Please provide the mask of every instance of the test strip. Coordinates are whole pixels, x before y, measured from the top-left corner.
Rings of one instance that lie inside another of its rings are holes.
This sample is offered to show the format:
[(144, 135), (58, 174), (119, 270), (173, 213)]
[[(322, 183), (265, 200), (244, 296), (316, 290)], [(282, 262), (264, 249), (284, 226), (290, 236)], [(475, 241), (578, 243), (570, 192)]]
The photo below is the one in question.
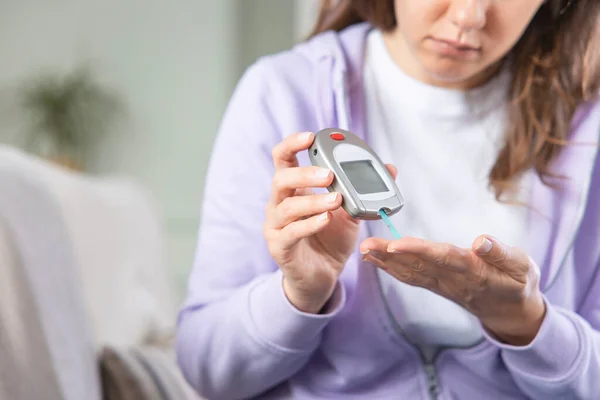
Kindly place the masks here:
[(395, 239), (400, 239), (401, 237), (383, 208), (378, 211), (382, 219), (389, 229), (391, 233)]

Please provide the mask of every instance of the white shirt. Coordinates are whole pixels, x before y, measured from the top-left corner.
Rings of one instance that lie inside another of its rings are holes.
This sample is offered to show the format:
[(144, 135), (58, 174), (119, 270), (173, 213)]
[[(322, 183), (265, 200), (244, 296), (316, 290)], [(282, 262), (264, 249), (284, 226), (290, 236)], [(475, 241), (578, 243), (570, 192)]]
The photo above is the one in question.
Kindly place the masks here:
[[(404, 208), (391, 218), (401, 236), (412, 236), (438, 242), (446, 242), (469, 249), (473, 241), (480, 234), (492, 234), (507, 244), (525, 247), (526, 208), (522, 206), (508, 205), (496, 201), (493, 191), (488, 186), (488, 175), (500, 149), (505, 127), (505, 101), (509, 82), (507, 73), (501, 74), (482, 87), (466, 92), (436, 87), (421, 82), (405, 74), (390, 57), (380, 31), (372, 30), (367, 42), (365, 72), (365, 84), (368, 134), (371, 145), (384, 161), (395, 164), (398, 169), (397, 184), (405, 200)], [(443, 346), (467, 347), (476, 343), (481, 337), (481, 328), (477, 318), (456, 304), (428, 290), (407, 285), (379, 270), (380, 283), (390, 310), (404, 334), (428, 354)], [(390, 233), (382, 221), (370, 224), (373, 236), (391, 238)]]

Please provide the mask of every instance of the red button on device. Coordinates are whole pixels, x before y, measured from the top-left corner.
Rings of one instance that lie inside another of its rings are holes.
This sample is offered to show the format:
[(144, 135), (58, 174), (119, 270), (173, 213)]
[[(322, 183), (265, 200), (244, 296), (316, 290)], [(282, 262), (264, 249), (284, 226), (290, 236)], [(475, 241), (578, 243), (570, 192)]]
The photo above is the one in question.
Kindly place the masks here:
[(335, 132), (330, 135), (331, 138), (335, 140), (340, 141), (345, 139), (345, 136), (341, 133)]

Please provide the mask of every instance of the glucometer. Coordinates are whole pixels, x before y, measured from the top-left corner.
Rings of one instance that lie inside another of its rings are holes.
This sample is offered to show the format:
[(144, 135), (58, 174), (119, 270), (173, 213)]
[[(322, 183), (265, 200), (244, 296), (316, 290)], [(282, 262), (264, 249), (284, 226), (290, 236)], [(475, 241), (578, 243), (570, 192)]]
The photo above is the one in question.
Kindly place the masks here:
[(309, 157), (312, 165), (328, 169), (332, 171), (335, 177), (331, 185), (327, 188), (330, 192), (334, 191), (342, 194), (343, 198), (342, 207), (353, 218), (366, 220), (383, 219), (389, 227), (390, 220), (386, 218), (396, 213), (404, 206), (404, 200), (385, 165), (374, 151), (361, 139), (351, 132), (340, 129), (325, 129), (316, 133), (314, 141), (309, 150)]

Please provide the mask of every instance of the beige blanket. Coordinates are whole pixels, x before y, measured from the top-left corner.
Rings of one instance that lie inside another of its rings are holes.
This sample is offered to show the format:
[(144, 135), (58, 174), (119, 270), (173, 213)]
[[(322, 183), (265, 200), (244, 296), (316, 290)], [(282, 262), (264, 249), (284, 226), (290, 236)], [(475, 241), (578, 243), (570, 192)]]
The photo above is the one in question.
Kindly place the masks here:
[(12, 261), (4, 260), (0, 266), (0, 399), (15, 400), (59, 399), (63, 400), (96, 400), (101, 398), (96, 353), (80, 290), (80, 285), (63, 217), (58, 206), (35, 170), (32, 163), (21, 162), (21, 158), (8, 151), (0, 153), (0, 222), (4, 230), (4, 249), (3, 253), (12, 252)]
[(63, 398), (48, 347), (40, 321), (39, 310), (35, 304), (28, 280), (18, 262), (17, 256), (12, 248), (10, 237), (0, 221), (0, 252), (7, 257), (0, 265), (0, 399), (23, 400), (41, 399), (54, 400), (59, 400)]

